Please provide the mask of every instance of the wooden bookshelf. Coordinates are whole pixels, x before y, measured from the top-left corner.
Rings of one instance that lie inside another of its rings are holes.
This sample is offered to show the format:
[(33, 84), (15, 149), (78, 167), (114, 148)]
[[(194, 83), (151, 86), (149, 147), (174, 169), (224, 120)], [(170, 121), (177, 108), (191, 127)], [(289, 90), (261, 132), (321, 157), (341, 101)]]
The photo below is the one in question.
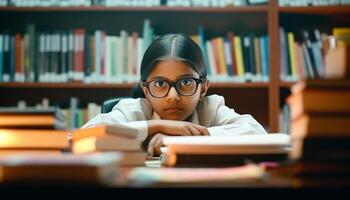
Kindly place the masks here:
[(317, 14), (324, 15), (337, 14), (346, 13), (350, 13), (350, 5), (343, 5), (341, 6), (323, 6), (303, 7), (279, 7), (278, 10), (281, 13), (304, 14), (310, 15)]
[[(143, 19), (148, 18), (153, 24), (157, 34), (180, 32), (192, 35), (197, 33), (197, 26), (202, 25), (206, 30), (206, 36), (209, 38), (220, 35), (221, 36), (230, 30), (240, 35), (249, 33), (266, 34), (270, 37), (269, 67), (270, 75), (268, 83), (212, 83), (208, 94), (219, 94), (224, 96), (228, 106), (232, 107), (239, 113), (250, 113), (271, 132), (279, 132), (278, 124), (279, 112), (290, 87), (294, 83), (287, 83), (279, 80), (280, 68), (280, 54), (279, 27), (283, 26), (290, 31), (297, 31), (303, 28), (308, 29), (319, 26), (322, 31), (330, 32), (331, 28), (335, 26), (350, 26), (350, 6), (287, 7), (278, 7), (278, 0), (270, 0), (268, 5), (262, 6), (229, 7), (223, 8), (163, 7), (104, 7), (100, 6), (90, 7), (0, 7), (0, 18), (9, 20), (0, 23), (0, 32), (8, 29), (14, 32), (23, 32), (26, 24), (31, 23), (37, 24), (40, 30), (69, 29), (83, 26), (88, 32), (98, 29), (103, 29), (109, 34), (118, 34), (123, 29), (129, 32), (134, 31), (141, 33)], [(67, 106), (70, 96), (79, 97), (83, 106), (89, 102), (101, 103), (104, 99), (116, 96), (127, 96), (134, 87), (134, 83), (122, 84), (94, 84), (72, 83), (0, 83), (0, 106), (14, 105), (18, 100), (26, 100), (30, 104), (38, 102), (44, 97), (48, 97), (63, 106)]]
[[(0, 83), (0, 88), (49, 88), (73, 88), (71, 89), (78, 88), (76, 89), (83, 88), (81, 89), (88, 88), (112, 88), (119, 89), (121, 88), (130, 89), (134, 88), (137, 83), (126, 83), (120, 84), (98, 83), (83, 83), (75, 82), (77, 83), (71, 82), (73, 83)], [(221, 82), (219, 83), (210, 83), (210, 87), (213, 88), (266, 88), (270, 85), (267, 83), (237, 83), (225, 82)]]
[(283, 88), (289, 88), (293, 86), (296, 82), (287, 82), (281, 81), (279, 84), (280, 87)]
[(35, 12), (50, 11), (60, 12), (65, 11), (75, 11), (79, 12), (84, 11), (92, 11), (90, 12), (99, 11), (103, 12), (108, 11), (121, 11), (130, 12), (134, 11), (149, 12), (203, 12), (209, 13), (214, 12), (268, 12), (268, 6), (252, 6), (230, 7), (219, 8), (197, 7), (169, 7), (165, 6), (153, 7), (116, 7), (94, 6), (86, 7), (82, 6), (68, 7), (14, 7), (9, 6), (5, 7), (0, 7), (0, 11), (31, 11)]

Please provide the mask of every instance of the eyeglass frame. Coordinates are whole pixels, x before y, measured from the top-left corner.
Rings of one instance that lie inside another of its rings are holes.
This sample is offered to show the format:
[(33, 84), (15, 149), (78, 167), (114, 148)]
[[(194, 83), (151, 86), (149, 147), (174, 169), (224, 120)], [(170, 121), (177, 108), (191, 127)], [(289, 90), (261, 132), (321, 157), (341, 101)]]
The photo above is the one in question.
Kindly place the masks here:
[[(167, 79), (159, 79), (167, 82), (169, 86), (169, 88), (165, 95), (161, 97), (154, 96), (150, 90), (149, 87), (149, 83), (157, 80), (157, 79), (146, 82), (147, 81), (141, 81), (142, 86), (146, 87), (151, 95), (152, 97), (157, 98), (162, 98), (166, 97), (169, 93), (172, 87), (174, 87), (177, 93), (182, 96), (191, 96), (195, 94), (198, 89), (199, 84), (205, 82), (205, 78), (203, 77), (196, 78), (194, 77), (183, 77), (175, 81), (165, 80)], [(177, 87), (176, 86), (176, 85), (179, 80), (186, 79), (184, 78), (189, 78), (194, 80), (196, 84), (196, 87), (193, 93), (188, 95), (184, 95), (180, 92), (179, 92)]]

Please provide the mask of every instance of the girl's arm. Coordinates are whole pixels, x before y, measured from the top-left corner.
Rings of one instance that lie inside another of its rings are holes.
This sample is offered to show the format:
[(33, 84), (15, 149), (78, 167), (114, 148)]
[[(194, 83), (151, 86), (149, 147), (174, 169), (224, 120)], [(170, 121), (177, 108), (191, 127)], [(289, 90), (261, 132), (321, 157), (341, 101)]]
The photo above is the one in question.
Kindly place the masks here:
[(220, 105), (217, 110), (216, 119), (215, 117), (214, 123), (212, 127), (208, 128), (209, 134), (214, 136), (217, 135), (233, 135), (254, 134), (268, 134), (265, 130), (251, 115), (247, 114), (241, 115), (237, 113), (232, 109), (231, 109), (224, 105)]
[(209, 135), (215, 136), (218, 135), (232, 135), (255, 134), (267, 134), (263, 127), (250, 115), (248, 114), (241, 115), (237, 113), (232, 109), (226, 106), (224, 97), (217, 95), (209, 95), (202, 101), (200, 103), (197, 110), (200, 123), (207, 127), (208, 127)]
[(109, 113), (101, 114), (96, 116), (81, 127), (82, 128), (86, 128), (101, 125), (108, 124), (106, 125), (121, 124), (133, 128), (137, 129), (139, 133), (138, 139), (143, 142), (147, 138), (152, 138), (156, 133), (161, 133), (165, 135), (209, 135), (208, 131), (206, 127), (195, 124), (189, 122), (168, 120), (147, 120), (142, 116), (133, 116), (131, 120), (129, 116), (125, 116), (122, 111), (117, 109)]

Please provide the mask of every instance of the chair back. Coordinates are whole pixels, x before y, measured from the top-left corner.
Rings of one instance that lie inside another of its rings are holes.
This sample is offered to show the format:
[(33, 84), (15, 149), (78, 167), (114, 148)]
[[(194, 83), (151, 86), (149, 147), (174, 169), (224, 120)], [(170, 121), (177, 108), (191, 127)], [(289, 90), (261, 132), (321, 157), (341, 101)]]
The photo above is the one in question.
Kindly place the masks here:
[(119, 103), (119, 101), (126, 98), (127, 97), (113, 97), (115, 98), (111, 98), (104, 101), (101, 107), (101, 113), (106, 113), (110, 112), (117, 103)]

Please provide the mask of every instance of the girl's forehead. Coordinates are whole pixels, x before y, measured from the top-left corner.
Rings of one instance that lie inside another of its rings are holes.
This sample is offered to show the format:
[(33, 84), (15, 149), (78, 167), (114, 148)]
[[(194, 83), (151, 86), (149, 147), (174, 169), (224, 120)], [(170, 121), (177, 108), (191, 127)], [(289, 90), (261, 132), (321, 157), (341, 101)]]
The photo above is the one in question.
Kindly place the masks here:
[(159, 61), (154, 67), (150, 74), (149, 73), (148, 79), (150, 79), (154, 77), (163, 77), (172, 80), (174, 80), (179, 77), (185, 75), (189, 75), (194, 77), (199, 78), (199, 74), (191, 68), (189, 64), (185, 62), (181, 61), (171, 60), (162, 60), (164, 61)]

